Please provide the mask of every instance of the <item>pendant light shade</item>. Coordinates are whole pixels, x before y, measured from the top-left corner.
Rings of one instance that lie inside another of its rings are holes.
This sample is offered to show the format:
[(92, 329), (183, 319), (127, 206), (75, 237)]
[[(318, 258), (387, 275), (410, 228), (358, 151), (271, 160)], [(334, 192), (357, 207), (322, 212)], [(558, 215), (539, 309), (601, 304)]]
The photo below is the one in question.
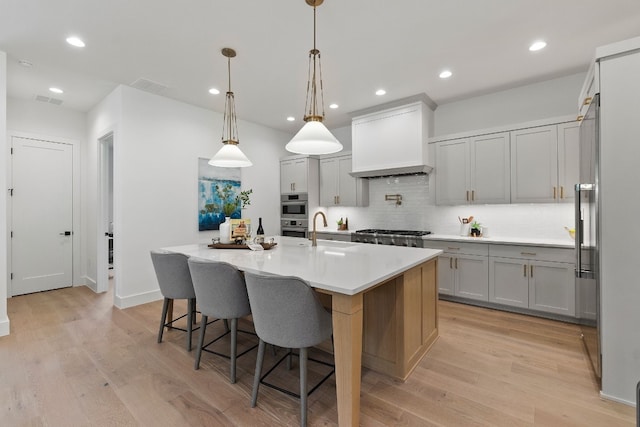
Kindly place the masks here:
[[(307, 92), (304, 121), (306, 122), (302, 128), (284, 148), (292, 153), (315, 155), (335, 153), (341, 151), (343, 148), (342, 144), (335, 138), (322, 122), (324, 118), (324, 108), (320, 51), (316, 47), (316, 7), (322, 4), (324, 0), (305, 0), (307, 4), (313, 7), (314, 14), (313, 41), (313, 49), (309, 51), (309, 71), (307, 87)], [(318, 100), (318, 91), (320, 97)]]
[(298, 132), (286, 146), (286, 150), (295, 153), (314, 155), (328, 154), (341, 151), (343, 147), (340, 143), (326, 127), (321, 121), (308, 121)]
[(229, 89), (226, 93), (224, 116), (223, 120), (222, 147), (208, 163), (213, 166), (233, 168), (234, 167), (245, 167), (252, 166), (252, 163), (240, 149), (238, 136), (234, 94), (231, 90), (230, 58), (237, 56), (235, 50), (228, 48), (222, 48), (222, 55), (228, 58)]

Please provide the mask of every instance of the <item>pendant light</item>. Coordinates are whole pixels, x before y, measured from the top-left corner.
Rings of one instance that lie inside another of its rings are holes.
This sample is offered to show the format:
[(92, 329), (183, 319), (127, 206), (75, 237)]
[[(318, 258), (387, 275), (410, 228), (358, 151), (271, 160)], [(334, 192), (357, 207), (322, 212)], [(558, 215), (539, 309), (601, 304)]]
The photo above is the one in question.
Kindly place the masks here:
[(222, 48), (222, 55), (226, 57), (228, 61), (228, 76), (229, 88), (226, 94), (222, 138), (223, 147), (207, 162), (211, 165), (221, 167), (245, 167), (252, 166), (252, 163), (240, 149), (238, 145), (239, 144), (235, 106), (234, 94), (231, 90), (231, 82), (230, 59), (236, 56), (236, 51), (230, 48)]
[[(322, 80), (320, 51), (316, 48), (316, 7), (322, 4), (324, 0), (305, 0), (307, 4), (313, 7), (314, 24), (313, 31), (313, 49), (309, 51), (309, 73), (307, 85), (307, 91), (304, 120), (305, 124), (285, 147), (289, 151), (294, 153), (314, 155), (327, 154), (338, 152), (342, 150), (343, 146), (331, 133), (322, 122), (324, 118), (324, 106)], [(319, 91), (320, 98), (318, 101), (318, 92)]]

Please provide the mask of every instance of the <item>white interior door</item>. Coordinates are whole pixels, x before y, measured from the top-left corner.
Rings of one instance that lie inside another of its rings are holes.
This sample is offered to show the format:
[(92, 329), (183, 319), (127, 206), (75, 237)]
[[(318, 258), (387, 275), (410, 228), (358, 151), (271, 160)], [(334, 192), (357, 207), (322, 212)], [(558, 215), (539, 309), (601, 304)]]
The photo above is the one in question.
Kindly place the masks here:
[(11, 290), (12, 295), (17, 295), (72, 286), (73, 224), (72, 220), (73, 192), (72, 179), (73, 167), (72, 160), (73, 156), (72, 145), (47, 141), (17, 137), (12, 137), (12, 185), (13, 189), (12, 208), (11, 271), (12, 275)]

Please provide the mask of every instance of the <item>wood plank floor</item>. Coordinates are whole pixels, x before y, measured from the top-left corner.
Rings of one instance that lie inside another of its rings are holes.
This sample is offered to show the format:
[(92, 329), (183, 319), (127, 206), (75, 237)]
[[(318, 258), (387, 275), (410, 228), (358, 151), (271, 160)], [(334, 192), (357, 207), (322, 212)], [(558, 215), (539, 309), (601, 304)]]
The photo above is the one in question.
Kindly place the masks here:
[[(124, 310), (114, 309), (112, 292), (98, 295), (86, 288), (80, 287), (16, 297), (7, 300), (12, 335), (0, 338), (0, 426), (265, 426), (298, 424), (298, 401), (265, 387), (261, 388), (256, 409), (249, 406), (255, 350), (238, 360), (238, 382), (233, 385), (228, 382), (228, 360), (204, 352), (200, 371), (193, 370), (193, 353), (186, 352), (183, 332), (167, 330), (163, 344), (155, 343), (162, 303), (155, 302)], [(402, 383), (364, 369), (362, 380), (361, 425), (369, 426), (634, 426), (635, 410), (628, 406), (600, 399), (596, 383), (582, 349), (577, 326), (553, 321), (440, 301), (440, 338), (407, 381)], [(309, 398), (309, 425), (337, 426), (335, 383), (332, 377)], [(296, 376), (282, 368), (279, 372), (286, 384), (296, 386)], [(208, 329), (208, 336), (222, 330), (221, 321)], [(268, 350), (266, 366), (270, 366), (275, 357)], [(253, 337), (241, 339), (241, 345), (249, 345)], [(185, 308), (176, 303), (176, 312)], [(219, 348), (224, 351), (227, 340)]]

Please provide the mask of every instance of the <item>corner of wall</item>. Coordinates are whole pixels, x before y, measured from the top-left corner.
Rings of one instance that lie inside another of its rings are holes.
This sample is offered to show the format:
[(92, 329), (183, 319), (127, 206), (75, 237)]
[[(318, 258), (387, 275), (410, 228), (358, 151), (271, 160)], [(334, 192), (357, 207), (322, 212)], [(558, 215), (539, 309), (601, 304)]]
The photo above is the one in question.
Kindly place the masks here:
[[(7, 211), (7, 191), (0, 191), (0, 223), (5, 223), (0, 228), (0, 336), (8, 335), (10, 331), (9, 320), (7, 313), (8, 270), (7, 259), (9, 242), (7, 236), (7, 220), (8, 216)], [(7, 53), (0, 51), (0, 165), (4, 165), (0, 174), (0, 188), (4, 189), (8, 188), (7, 165), (8, 160), (7, 155), (8, 149), (6, 120), (7, 122), (7, 112), (6, 108), (7, 100)]]

